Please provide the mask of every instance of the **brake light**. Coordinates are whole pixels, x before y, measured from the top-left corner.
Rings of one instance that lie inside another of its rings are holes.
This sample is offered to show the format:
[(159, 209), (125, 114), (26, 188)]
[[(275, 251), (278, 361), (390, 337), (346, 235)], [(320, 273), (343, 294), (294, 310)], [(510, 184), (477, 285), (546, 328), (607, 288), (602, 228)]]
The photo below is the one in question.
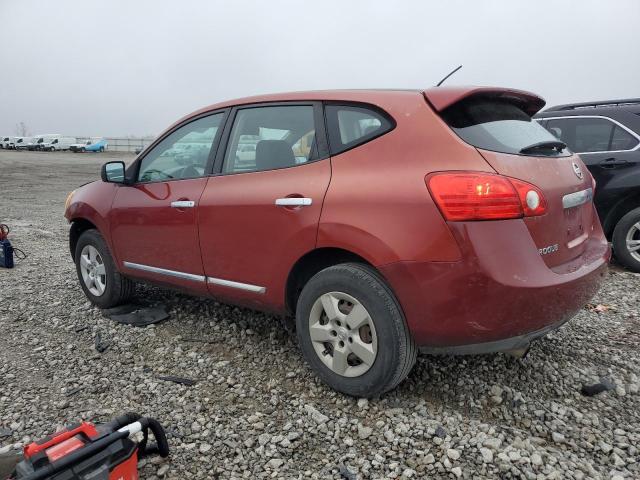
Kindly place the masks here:
[(521, 218), (525, 216), (538, 216), (546, 213), (547, 203), (540, 189), (526, 182), (508, 177), (494, 174), (474, 172), (446, 172), (433, 175), (427, 178), (427, 185), (435, 201), (447, 221), (495, 220)]

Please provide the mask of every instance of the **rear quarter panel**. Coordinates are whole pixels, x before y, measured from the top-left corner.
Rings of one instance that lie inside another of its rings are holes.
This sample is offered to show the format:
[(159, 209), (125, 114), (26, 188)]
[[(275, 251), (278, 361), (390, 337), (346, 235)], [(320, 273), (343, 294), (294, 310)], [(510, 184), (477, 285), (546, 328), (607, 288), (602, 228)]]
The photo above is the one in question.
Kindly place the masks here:
[(433, 111), (419, 92), (388, 95), (382, 92), (370, 98), (370, 103), (379, 106), (393, 117), (397, 124), (393, 130), (362, 145), (331, 157), (332, 179), (325, 199), (319, 227), (318, 247), (337, 247), (352, 251), (377, 266), (404, 260), (415, 261), (455, 261), (461, 258), (460, 252), (451, 232), (431, 198), (425, 183), (425, 176), (433, 171), (464, 170), (493, 171), (476, 150), (460, 140)]

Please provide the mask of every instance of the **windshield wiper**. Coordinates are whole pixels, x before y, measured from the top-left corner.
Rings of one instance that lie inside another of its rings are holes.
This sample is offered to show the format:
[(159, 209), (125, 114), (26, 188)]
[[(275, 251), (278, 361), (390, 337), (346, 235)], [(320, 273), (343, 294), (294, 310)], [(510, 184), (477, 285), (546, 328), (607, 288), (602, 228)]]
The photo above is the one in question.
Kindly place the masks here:
[(534, 152), (538, 150), (555, 150), (559, 153), (568, 146), (563, 142), (558, 140), (551, 140), (549, 141), (543, 141), (532, 144), (521, 149), (519, 152), (525, 154)]

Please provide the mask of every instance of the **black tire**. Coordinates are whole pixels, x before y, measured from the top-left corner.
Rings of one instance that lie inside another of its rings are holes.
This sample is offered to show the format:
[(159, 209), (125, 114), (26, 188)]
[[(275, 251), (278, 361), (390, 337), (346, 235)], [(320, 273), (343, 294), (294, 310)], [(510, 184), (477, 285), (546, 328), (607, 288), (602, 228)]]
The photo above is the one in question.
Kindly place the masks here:
[(103, 148), (105, 147), (100, 147), (99, 151), (102, 153), (102, 151), (103, 153), (105, 149)]
[[(106, 243), (98, 231), (93, 228), (82, 233), (77, 243), (74, 256), (78, 278), (81, 287), (88, 299), (95, 305), (102, 309), (111, 308), (127, 302), (133, 295), (135, 291), (135, 283), (118, 272), (112, 257)], [(81, 253), (87, 245), (93, 246), (99, 253), (105, 266), (106, 286), (103, 293), (99, 296), (92, 293), (85, 283), (81, 270)]]
[[(303, 355), (311, 367), (324, 382), (334, 389), (351, 396), (368, 398), (378, 396), (394, 388), (407, 377), (416, 361), (417, 349), (408, 329), (404, 316), (398, 302), (393, 293), (379, 274), (373, 269), (366, 265), (354, 263), (345, 263), (326, 268), (312, 277), (304, 287), (297, 302), (296, 314), (297, 336)], [(377, 341), (377, 352), (374, 360), (368, 370), (359, 376), (347, 377), (335, 372), (322, 361), (314, 348), (309, 326), (313, 306), (320, 297), (328, 292), (342, 292), (356, 299), (367, 311), (376, 331)]]
[[(625, 267), (632, 271), (640, 273), (640, 261), (627, 249), (627, 236), (632, 229), (637, 230), (634, 226), (640, 222), (640, 207), (629, 212), (622, 217), (615, 227), (612, 240), (614, 252), (617, 260)], [(640, 233), (636, 233), (634, 239), (640, 240)], [(640, 251), (636, 251), (637, 256), (640, 257)]]

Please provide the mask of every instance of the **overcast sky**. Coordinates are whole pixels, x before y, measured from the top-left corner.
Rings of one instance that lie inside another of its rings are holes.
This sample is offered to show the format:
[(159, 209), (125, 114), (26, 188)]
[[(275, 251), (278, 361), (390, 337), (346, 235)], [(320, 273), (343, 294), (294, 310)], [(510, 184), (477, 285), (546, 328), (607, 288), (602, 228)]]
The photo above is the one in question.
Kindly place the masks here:
[(481, 1), (323, 0), (319, 1), (285, 0), (252, 1), (138, 0), (0, 0), (0, 134), (15, 134), (15, 124), (23, 120), (32, 132), (106, 136), (156, 134), (185, 113), (218, 101), (262, 93), (293, 90), (379, 87), (420, 88), (432, 86), (458, 64), (465, 66), (447, 83), (508, 86), (530, 90), (542, 95), (550, 104), (640, 96), (640, 64), (637, 51), (640, 44), (640, 0), (566, 1), (528, 1), (506, 0)]

